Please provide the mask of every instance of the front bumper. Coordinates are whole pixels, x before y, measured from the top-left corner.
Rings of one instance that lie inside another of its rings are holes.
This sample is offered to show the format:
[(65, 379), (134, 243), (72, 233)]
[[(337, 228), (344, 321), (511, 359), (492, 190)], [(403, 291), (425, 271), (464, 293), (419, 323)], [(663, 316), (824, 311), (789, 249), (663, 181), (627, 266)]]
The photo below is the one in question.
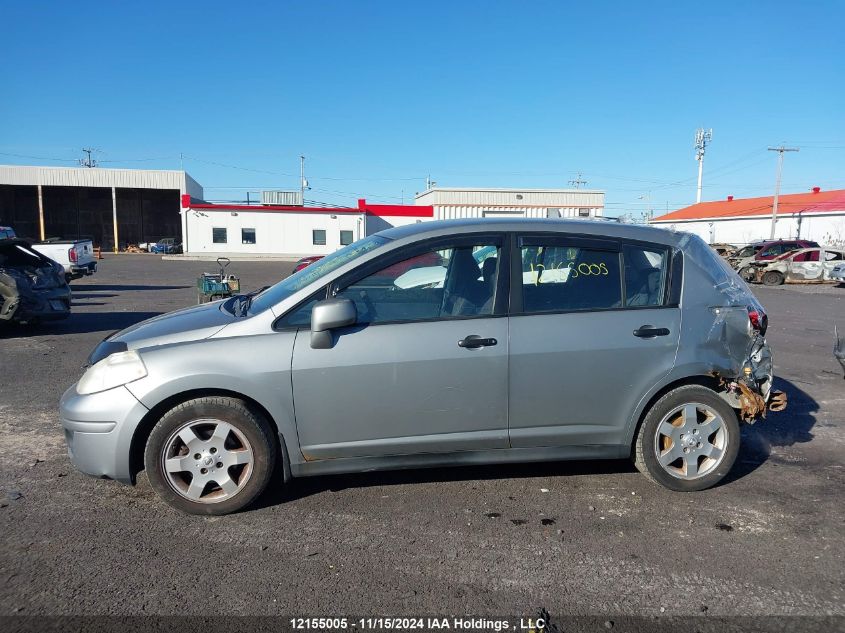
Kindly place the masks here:
[(75, 384), (65, 392), (60, 403), (60, 417), (67, 444), (69, 458), (76, 468), (91, 476), (114, 479), (123, 483), (134, 484), (134, 476), (131, 465), (131, 443), (136, 428), (148, 411), (124, 386), (93, 394), (78, 395)]
[(831, 272), (830, 277), (831, 280), (841, 282), (839, 283), (845, 282), (845, 270), (835, 270)]

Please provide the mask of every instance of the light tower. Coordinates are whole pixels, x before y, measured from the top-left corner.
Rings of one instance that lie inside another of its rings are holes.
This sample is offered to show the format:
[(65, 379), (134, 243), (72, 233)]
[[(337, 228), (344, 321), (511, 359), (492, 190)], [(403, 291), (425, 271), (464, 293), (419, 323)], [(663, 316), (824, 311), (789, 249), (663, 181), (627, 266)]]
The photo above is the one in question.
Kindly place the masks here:
[(699, 163), (698, 172), (698, 179), (696, 203), (700, 203), (701, 201), (703, 166), (703, 160), (707, 144), (712, 140), (712, 129), (706, 130), (700, 127), (695, 134), (695, 141), (694, 145), (696, 152), (696, 159)]

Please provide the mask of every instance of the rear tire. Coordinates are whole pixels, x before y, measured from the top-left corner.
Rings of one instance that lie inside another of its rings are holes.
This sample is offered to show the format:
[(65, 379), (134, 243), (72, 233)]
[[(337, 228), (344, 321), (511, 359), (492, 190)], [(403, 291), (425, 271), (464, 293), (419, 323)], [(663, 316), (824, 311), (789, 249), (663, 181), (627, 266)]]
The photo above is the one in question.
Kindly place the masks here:
[(236, 398), (215, 396), (193, 399), (178, 405), (165, 413), (153, 429), (146, 446), (144, 458), (146, 471), (153, 488), (162, 499), (175, 508), (191, 514), (222, 515), (238, 511), (251, 504), (267, 487), (279, 456), (277, 445), (268, 421), (247, 407), (246, 403)]
[(711, 389), (698, 385), (687, 385), (672, 390), (659, 399), (647, 413), (637, 433), (633, 454), (635, 467), (650, 480), (672, 490), (687, 492), (703, 490), (712, 487), (725, 477), (735, 462), (740, 442), (740, 429), (736, 413), (732, 407)]
[(766, 286), (775, 286), (782, 285), (785, 280), (783, 274), (777, 271), (768, 271), (763, 274), (762, 279), (762, 283)]

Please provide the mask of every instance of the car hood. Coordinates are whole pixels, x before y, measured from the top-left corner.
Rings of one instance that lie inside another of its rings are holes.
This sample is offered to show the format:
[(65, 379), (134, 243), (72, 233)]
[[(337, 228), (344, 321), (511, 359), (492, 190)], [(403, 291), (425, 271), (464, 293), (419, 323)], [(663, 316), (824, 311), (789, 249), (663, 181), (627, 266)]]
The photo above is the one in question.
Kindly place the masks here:
[(145, 320), (108, 337), (107, 342), (124, 343), (128, 349), (134, 349), (203, 339), (212, 336), (224, 327), (236, 320), (235, 316), (221, 308), (223, 301), (217, 301), (164, 314)]

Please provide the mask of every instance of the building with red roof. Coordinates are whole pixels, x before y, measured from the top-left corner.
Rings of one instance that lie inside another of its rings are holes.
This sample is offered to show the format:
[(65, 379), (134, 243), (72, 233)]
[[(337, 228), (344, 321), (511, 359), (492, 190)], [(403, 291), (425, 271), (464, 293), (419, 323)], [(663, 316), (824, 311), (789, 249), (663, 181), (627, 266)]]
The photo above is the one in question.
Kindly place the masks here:
[[(745, 244), (770, 238), (774, 196), (738, 199), (729, 196), (724, 200), (698, 203), (652, 219), (651, 223), (658, 226), (694, 233), (711, 243)], [(779, 195), (775, 239), (806, 239), (829, 245), (845, 245), (845, 190), (822, 191), (818, 186), (809, 192)]]

